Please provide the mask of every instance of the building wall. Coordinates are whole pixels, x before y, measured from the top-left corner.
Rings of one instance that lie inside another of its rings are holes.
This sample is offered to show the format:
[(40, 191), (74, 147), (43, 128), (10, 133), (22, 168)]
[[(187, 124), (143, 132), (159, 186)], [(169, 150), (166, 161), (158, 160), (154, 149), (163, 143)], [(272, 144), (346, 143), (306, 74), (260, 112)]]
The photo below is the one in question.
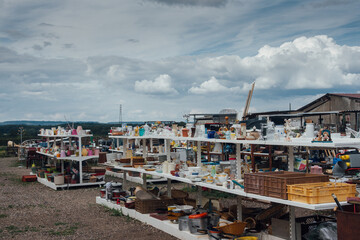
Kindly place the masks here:
[[(360, 110), (360, 99), (356, 99), (345, 97), (340, 96), (330, 95), (330, 100), (309, 111), (310, 112), (316, 112), (337, 111), (356, 110)], [(334, 114), (323, 116), (322, 115), (323, 120), (323, 124), (333, 126), (335, 126), (336, 123), (340, 121), (339, 117)], [(352, 128), (355, 129), (355, 124), (356, 126), (355, 119), (355, 113), (351, 113), (350, 116), (350, 123)], [(305, 119), (310, 119), (314, 121), (312, 122), (318, 123), (318, 117), (308, 117)], [(311, 109), (311, 105), (310, 107), (307, 109)], [(306, 109), (305, 112), (309, 112)]]

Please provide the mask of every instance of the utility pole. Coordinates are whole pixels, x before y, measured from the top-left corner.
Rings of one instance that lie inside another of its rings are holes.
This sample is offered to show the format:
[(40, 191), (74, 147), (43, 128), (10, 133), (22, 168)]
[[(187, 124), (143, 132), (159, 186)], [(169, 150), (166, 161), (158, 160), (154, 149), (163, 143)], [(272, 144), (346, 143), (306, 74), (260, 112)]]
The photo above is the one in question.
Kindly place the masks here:
[(22, 136), (24, 132), (25, 131), (23, 127), (19, 127), (19, 131), (18, 129), (20, 136), (21, 140), (20, 141), (20, 146), (21, 146), (23, 141), (22, 140)]
[(119, 113), (119, 125), (122, 126), (122, 104), (120, 104)]

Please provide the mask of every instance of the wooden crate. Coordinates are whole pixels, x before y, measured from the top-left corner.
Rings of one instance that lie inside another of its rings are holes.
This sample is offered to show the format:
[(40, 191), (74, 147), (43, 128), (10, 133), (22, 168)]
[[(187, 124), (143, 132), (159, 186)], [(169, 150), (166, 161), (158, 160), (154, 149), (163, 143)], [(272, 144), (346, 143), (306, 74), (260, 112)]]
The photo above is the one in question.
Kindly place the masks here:
[(288, 198), (289, 200), (294, 201), (311, 204), (328, 203), (334, 202), (332, 195), (333, 192), (337, 197), (339, 201), (346, 201), (348, 197), (354, 197), (356, 194), (356, 185), (354, 184), (340, 183), (326, 182), (317, 183), (297, 184), (287, 186)]

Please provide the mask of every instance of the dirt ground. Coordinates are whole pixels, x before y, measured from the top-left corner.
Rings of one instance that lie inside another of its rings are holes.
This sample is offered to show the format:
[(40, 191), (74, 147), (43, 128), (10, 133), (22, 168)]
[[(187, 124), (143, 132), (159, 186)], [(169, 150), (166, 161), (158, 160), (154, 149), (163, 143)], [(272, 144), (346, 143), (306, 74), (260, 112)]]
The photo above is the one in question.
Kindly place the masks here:
[(110, 210), (95, 203), (95, 197), (99, 195), (99, 188), (80, 188), (76, 189), (55, 191), (37, 182), (31, 183), (25, 183), (21, 182), (21, 176), (29, 174), (30, 170), (19, 166), (16, 158), (0, 158), (0, 239), (108, 239), (123, 239), (170, 240), (175, 238), (150, 226), (125, 216), (117, 216)]

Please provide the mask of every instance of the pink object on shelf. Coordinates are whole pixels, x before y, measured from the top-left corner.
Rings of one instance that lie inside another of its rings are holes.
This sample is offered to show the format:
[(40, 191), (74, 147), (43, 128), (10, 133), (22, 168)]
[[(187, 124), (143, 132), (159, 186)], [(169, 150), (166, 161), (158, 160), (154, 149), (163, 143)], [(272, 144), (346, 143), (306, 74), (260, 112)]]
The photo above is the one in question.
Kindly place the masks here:
[(89, 149), (88, 152), (88, 156), (93, 156), (93, 153), (91, 149)]
[(322, 171), (322, 167), (318, 166), (314, 165), (316, 166), (311, 166), (310, 173), (313, 174), (322, 174), (323, 172)]
[(66, 157), (65, 151), (63, 150), (61, 150), (60, 158), (61, 157)]
[(73, 129), (71, 133), (71, 135), (77, 135), (77, 130), (75, 129)]
[(94, 155), (99, 155), (99, 151), (100, 153), (99, 149), (95, 149), (95, 151)]

